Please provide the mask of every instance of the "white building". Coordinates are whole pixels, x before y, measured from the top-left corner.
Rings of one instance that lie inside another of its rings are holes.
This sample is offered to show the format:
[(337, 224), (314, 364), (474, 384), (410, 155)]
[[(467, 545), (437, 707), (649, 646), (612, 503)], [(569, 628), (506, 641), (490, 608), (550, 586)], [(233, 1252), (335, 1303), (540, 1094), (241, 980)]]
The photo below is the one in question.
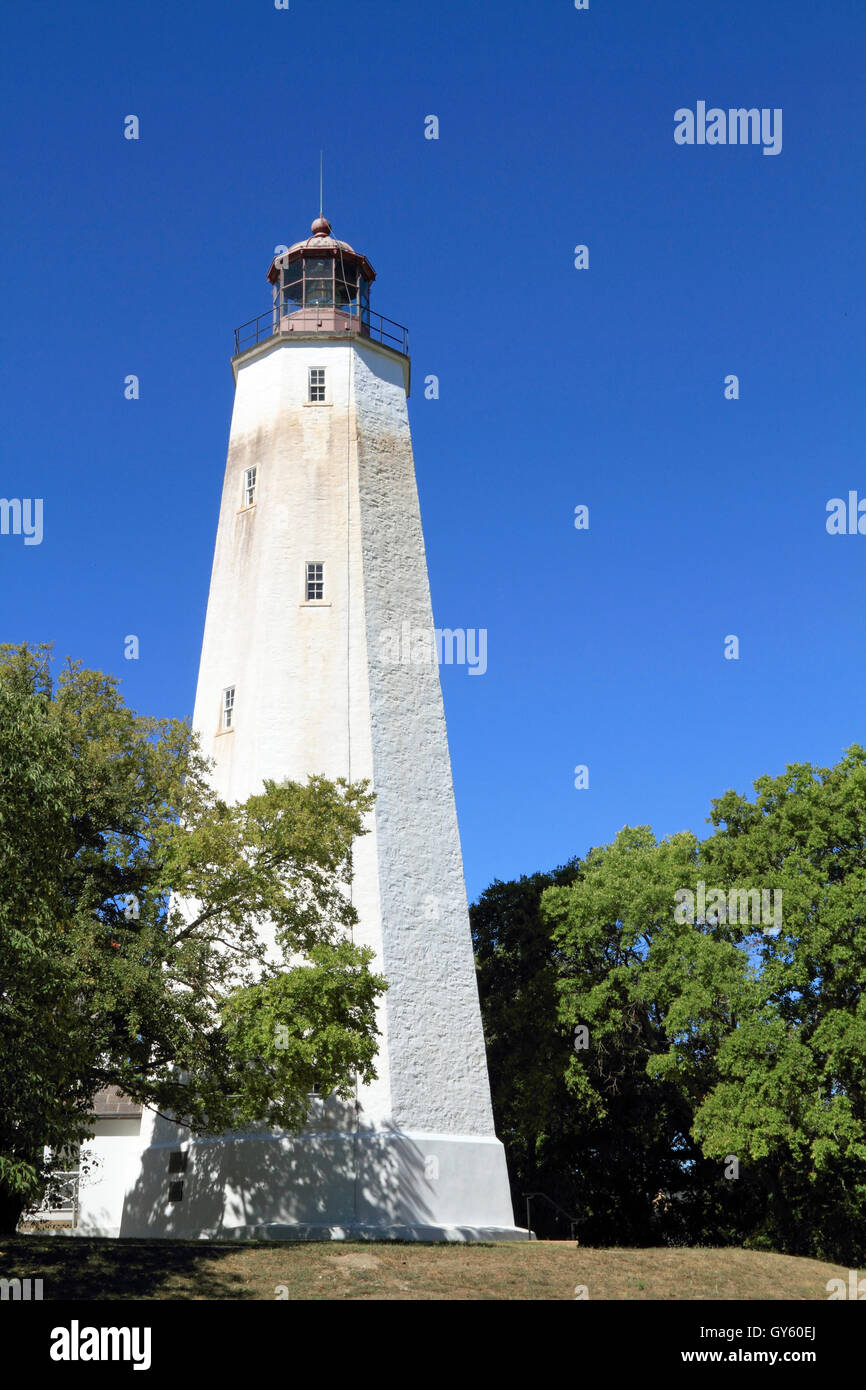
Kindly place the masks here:
[(514, 1224), (503, 1149), (494, 1132), (438, 665), (434, 661), (394, 661), (394, 638), (405, 626), (433, 635), (433, 621), (407, 411), (410, 374), (407, 331), (369, 308), (373, 267), (318, 218), (309, 238), (275, 259), (269, 271), (273, 308), (238, 331), (232, 364), (236, 390), (194, 714), (204, 751), (214, 758), (216, 790), (230, 802), (260, 791), (263, 778), (304, 780), (311, 773), (370, 780), (377, 797), (371, 831), (355, 845), (353, 899), (360, 917), (354, 940), (371, 946), (390, 987), (379, 1007), (378, 1081), (359, 1091), (357, 1107), (313, 1098), (308, 1127), (297, 1136), (261, 1131), (203, 1140), (145, 1110), (139, 1134), (98, 1135), (106, 1176), (82, 1182), (76, 1232), (127, 1236), (230, 1237), (526, 1238)]

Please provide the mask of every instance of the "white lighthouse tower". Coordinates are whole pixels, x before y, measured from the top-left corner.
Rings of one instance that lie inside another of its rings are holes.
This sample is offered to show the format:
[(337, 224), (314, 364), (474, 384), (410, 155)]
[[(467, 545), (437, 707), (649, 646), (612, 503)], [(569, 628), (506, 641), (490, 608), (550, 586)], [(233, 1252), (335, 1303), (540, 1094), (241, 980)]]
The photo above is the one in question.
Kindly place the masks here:
[(124, 1198), (120, 1235), (457, 1239), (526, 1238), (514, 1223), (503, 1149), (494, 1131), (408, 416), (410, 366), (407, 331), (369, 307), (374, 268), (318, 218), (309, 237), (275, 259), (269, 271), (273, 307), (236, 333), (235, 398), (193, 721), (205, 752), (213, 757), (215, 790), (229, 802), (261, 791), (263, 778), (304, 780), (311, 774), (369, 780), (377, 797), (369, 831), (354, 847), (353, 901), (360, 917), (355, 942), (371, 946), (390, 987), (379, 1005), (378, 1077), (350, 1106), (312, 1097), (309, 1124), (299, 1136), (262, 1130), (205, 1140), (145, 1111), (140, 1162)]

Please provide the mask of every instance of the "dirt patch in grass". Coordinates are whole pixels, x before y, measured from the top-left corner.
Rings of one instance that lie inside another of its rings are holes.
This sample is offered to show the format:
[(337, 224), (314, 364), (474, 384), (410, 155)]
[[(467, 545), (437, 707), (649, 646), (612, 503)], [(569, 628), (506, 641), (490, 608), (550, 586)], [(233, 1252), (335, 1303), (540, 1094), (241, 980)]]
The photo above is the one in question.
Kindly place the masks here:
[(828, 1278), (848, 1278), (847, 1269), (809, 1259), (734, 1249), (589, 1249), (566, 1242), (499, 1243), (483, 1245), (404, 1244), (244, 1243), (91, 1240), (36, 1234), (0, 1240), (0, 1277), (42, 1278), (45, 1300), (273, 1300), (279, 1297), (295, 1300), (573, 1300), (584, 1287), (590, 1300), (826, 1300)]

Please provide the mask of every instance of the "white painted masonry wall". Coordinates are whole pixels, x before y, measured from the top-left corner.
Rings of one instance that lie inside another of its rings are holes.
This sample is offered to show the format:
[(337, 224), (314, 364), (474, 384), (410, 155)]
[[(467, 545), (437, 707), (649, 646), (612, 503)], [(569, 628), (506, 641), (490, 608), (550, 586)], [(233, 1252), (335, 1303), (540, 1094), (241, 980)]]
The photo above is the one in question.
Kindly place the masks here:
[(120, 1234), (126, 1190), (134, 1180), (140, 1164), (141, 1141), (140, 1136), (141, 1122), (139, 1118), (110, 1117), (94, 1121), (94, 1137), (82, 1144), (77, 1235), (116, 1235)]
[[(303, 781), (311, 774), (373, 779), (357, 468), (357, 428), (352, 396), (357, 348), (348, 342), (315, 339), (280, 340), (239, 364), (235, 400), (193, 722), (215, 764), (214, 783), (221, 796), (235, 802), (261, 790), (263, 776)], [(370, 832), (356, 843), (353, 900), (361, 919), (354, 938), (381, 953), (375, 817), (370, 819)], [(390, 1109), (387, 1045), (383, 1035), (376, 1082), (365, 1092), (364, 1109), (372, 1123), (387, 1121)], [(322, 605), (304, 602), (306, 561), (324, 563), (325, 599)], [(326, 403), (307, 404), (309, 368), (326, 368)], [(235, 686), (234, 728), (220, 730), (222, 691)], [(243, 477), (252, 465), (257, 469), (255, 505), (243, 508)], [(381, 1008), (378, 1027), (385, 1035), (388, 1019)]]
[(397, 365), (360, 350), (356, 357), (355, 393), (359, 450), (359, 485), (374, 778), (383, 963), (390, 986), (386, 1003), (391, 1053), (401, 1061), (392, 1071), (392, 1121), (404, 1129), (493, 1136), (494, 1130), (439, 672), (437, 663), (396, 663), (385, 659), (390, 637), (407, 621), (413, 631), (434, 628), (405, 394)]
[[(258, 1131), (217, 1140), (190, 1140), (188, 1133), (145, 1112), (142, 1163), (127, 1193), (121, 1234), (285, 1235), (360, 1232), (433, 1238), (516, 1237), (502, 1146), (494, 1133), (438, 665), (388, 662), (386, 636), (404, 623), (434, 631), (405, 393), (405, 359), (374, 342), (310, 336), (272, 339), (236, 359), (236, 392), (193, 722), (214, 762), (218, 794), (233, 802), (260, 790), (263, 778), (304, 780), (311, 773), (370, 780), (378, 797), (368, 833), (355, 844), (353, 900), (360, 916), (354, 940), (371, 946), (390, 987), (379, 1009), (379, 1079), (359, 1093), (359, 1110), (329, 1102), (315, 1102), (308, 1130), (296, 1137)], [(182, 1203), (167, 1205), (169, 1154), (180, 1146), (190, 1151)], [(305, 562), (324, 563), (324, 603), (304, 602)], [(326, 369), (326, 402), (307, 404), (309, 367)], [(222, 691), (235, 686), (234, 727), (220, 730)], [(257, 468), (255, 504), (244, 507), (244, 474)]]

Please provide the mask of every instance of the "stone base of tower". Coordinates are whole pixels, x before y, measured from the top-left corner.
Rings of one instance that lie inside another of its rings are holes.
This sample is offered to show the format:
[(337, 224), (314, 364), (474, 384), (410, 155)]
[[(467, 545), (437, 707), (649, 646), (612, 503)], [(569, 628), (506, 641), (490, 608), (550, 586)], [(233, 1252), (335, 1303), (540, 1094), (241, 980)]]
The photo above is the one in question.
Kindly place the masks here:
[(421, 1226), (362, 1226), (276, 1225), (236, 1228), (215, 1233), (203, 1231), (197, 1238), (227, 1240), (322, 1241), (341, 1241), (356, 1242), (371, 1241), (456, 1243), (535, 1240), (535, 1234), (518, 1227)]
[(515, 1226), (503, 1148), (496, 1138), (364, 1129), (354, 1133), (313, 1130), (292, 1136), (264, 1132), (214, 1139), (163, 1139), (142, 1149), (137, 1175), (125, 1194), (119, 1230), (78, 1229), (80, 1234), (108, 1234), (141, 1238), (202, 1239), (477, 1241), (529, 1239), (528, 1232)]

